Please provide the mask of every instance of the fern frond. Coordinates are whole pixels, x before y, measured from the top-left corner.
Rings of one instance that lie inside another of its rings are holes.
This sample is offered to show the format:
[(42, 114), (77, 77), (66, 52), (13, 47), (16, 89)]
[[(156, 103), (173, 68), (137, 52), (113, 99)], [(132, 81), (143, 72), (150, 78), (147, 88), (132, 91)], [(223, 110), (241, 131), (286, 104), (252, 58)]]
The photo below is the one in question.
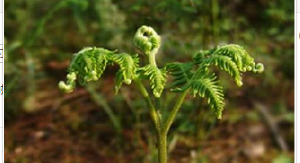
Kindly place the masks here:
[(69, 68), (69, 73), (74, 72), (77, 74), (79, 82), (82, 85), (89, 81), (95, 81), (99, 79), (103, 73), (106, 67), (108, 62), (109, 56), (113, 54), (113, 52), (105, 49), (99, 48), (86, 48), (75, 54), (73, 59)]
[(203, 51), (201, 51), (198, 53), (196, 55), (193, 59), (195, 64), (199, 64), (206, 58), (216, 55), (226, 56), (231, 58), (232, 60), (237, 66), (240, 72), (250, 71), (257, 72), (259, 73), (263, 71), (263, 68), (260, 63), (256, 65), (254, 61), (254, 60), (244, 48), (238, 45), (232, 44), (228, 45), (226, 45), (215, 48), (211, 50)]
[(226, 56), (218, 55), (212, 55), (211, 57), (204, 59), (203, 60), (199, 67), (201, 67), (205, 68), (211, 65), (213, 65), (217, 66), (222, 70), (227, 72), (233, 77), (236, 82), (236, 83), (238, 86), (242, 86), (242, 79), (241, 74), (235, 62), (233, 62), (231, 58)]
[(73, 59), (68, 70), (69, 72), (67, 76), (67, 81), (65, 82), (61, 81), (59, 84), (59, 88), (66, 92), (72, 92), (75, 87), (76, 83), (75, 80), (78, 79), (80, 84), (83, 85), (87, 82), (90, 81), (95, 81), (99, 79), (103, 73), (107, 65), (109, 58), (113, 53), (113, 52), (102, 48), (88, 47), (90, 48), (85, 48), (74, 55)]
[(116, 74), (115, 79), (115, 92), (117, 95), (121, 87), (124, 80), (123, 78), (123, 74), (122, 71), (119, 70)]
[(219, 47), (214, 54), (215, 55), (222, 55), (230, 57), (237, 65), (237, 66), (241, 72), (250, 71), (251, 71), (250, 67), (253, 62), (254, 64), (254, 58), (252, 58), (244, 48), (238, 45), (230, 44), (231, 45), (227, 45)]
[(192, 71), (193, 65), (194, 64), (190, 62), (184, 63), (174, 62), (176, 63), (171, 63), (167, 64), (166, 69), (167, 67), (167, 72), (171, 74), (174, 78), (171, 87), (174, 87), (170, 90), (172, 91), (179, 92), (184, 91), (188, 88), (190, 80), (193, 74)]
[(66, 92), (70, 92), (74, 89), (76, 84), (75, 80), (78, 79), (79, 83), (83, 85), (90, 81), (95, 81), (99, 79), (105, 70), (108, 64), (116, 63), (121, 67), (117, 75), (118, 80), (117, 81), (116, 92), (119, 89), (122, 83), (130, 84), (132, 80), (135, 76), (139, 61), (139, 59), (137, 55), (132, 56), (125, 53), (117, 54), (113, 51), (111, 51), (101, 48), (94, 48), (88, 47), (90, 48), (85, 48), (74, 55), (74, 57), (70, 65), (69, 69), (69, 73), (67, 76), (67, 82), (63, 82), (63, 81), (59, 83), (59, 87)]
[(165, 87), (166, 83), (166, 79), (167, 75), (166, 74), (166, 70), (164, 69), (160, 69), (153, 65), (149, 64), (142, 68), (141, 67), (141, 72), (143, 76), (150, 80), (150, 85), (153, 92), (153, 95), (157, 98), (159, 98)]
[(213, 65), (218, 66), (220, 69), (225, 71), (229, 73), (235, 80), (237, 85), (240, 86), (243, 84), (242, 81), (241, 73), (246, 71), (261, 72), (262, 72), (264, 68), (263, 68), (262, 64), (255, 64), (254, 59), (248, 54), (244, 48), (238, 45), (230, 44), (232, 45), (227, 45), (215, 48), (211, 50), (203, 51), (199, 51), (193, 59), (193, 63), (198, 65), (203, 68), (207, 68), (208, 66)]
[(112, 63), (116, 63), (120, 66), (120, 70), (117, 73), (115, 79), (115, 88), (116, 94), (117, 94), (122, 85), (123, 81), (126, 84), (130, 84), (131, 82), (135, 77), (139, 62), (139, 59), (137, 55), (132, 56), (128, 54), (124, 53), (120, 53), (122, 54), (115, 54), (111, 56), (110, 60)]
[(126, 53), (123, 53), (119, 54), (115, 54), (110, 57), (110, 61), (119, 65), (120, 67), (120, 72), (122, 73), (122, 77), (125, 84), (131, 84), (132, 79), (134, 79), (138, 65), (139, 61), (137, 55), (133, 56), (133, 57), (130, 55)]
[(218, 48), (212, 48), (214, 49), (206, 50), (201, 50), (197, 53), (196, 54), (193, 58), (193, 62), (194, 64), (198, 64), (202, 63), (204, 59), (205, 59), (215, 52), (217, 49)]
[(216, 80), (217, 78), (215, 74), (208, 74), (201, 70), (201, 73), (198, 73), (199, 75), (194, 74), (198, 77), (193, 77), (192, 81), (191, 79), (190, 87), (194, 96), (198, 95), (201, 97), (207, 97), (209, 105), (214, 112), (216, 116), (220, 119), (222, 116), (222, 112), (223, 110), (225, 105), (224, 101), (224, 97), (223, 88), (217, 84), (220, 82)]

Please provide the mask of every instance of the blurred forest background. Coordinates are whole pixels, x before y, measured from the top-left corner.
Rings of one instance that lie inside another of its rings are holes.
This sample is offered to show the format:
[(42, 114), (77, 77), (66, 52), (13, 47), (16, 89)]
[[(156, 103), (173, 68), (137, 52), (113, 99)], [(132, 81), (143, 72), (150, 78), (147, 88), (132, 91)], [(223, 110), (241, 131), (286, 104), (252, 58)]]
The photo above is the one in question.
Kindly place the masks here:
[[(124, 86), (119, 94), (115, 96), (113, 82), (116, 68), (112, 67), (106, 71), (103, 80), (76, 89), (72, 94), (62, 94), (57, 87), (58, 82), (65, 79), (66, 71), (73, 54), (87, 46), (103, 47), (112, 50), (117, 49), (125, 52), (138, 53), (131, 42), (135, 32), (141, 25), (150, 25), (162, 36), (163, 42), (159, 52), (158, 62), (161, 67), (165, 62), (190, 60), (195, 52), (202, 49), (208, 49), (218, 45), (233, 43), (243, 46), (259, 62), (265, 64), (265, 73), (256, 75), (244, 74), (244, 87), (238, 88), (228, 76), (220, 73), (226, 95), (226, 103), (223, 120), (217, 120), (209, 110), (204, 100), (188, 98), (172, 127), (169, 141), (170, 163), (293, 163), (294, 156), (294, 2), (286, 0), (209, 0), (125, 0), (121, 1), (111, 0), (5, 0), (5, 163), (142, 163), (155, 163), (156, 155), (155, 138), (148, 115), (148, 111), (144, 102), (133, 86)], [(175, 95), (167, 92), (160, 103), (166, 108), (173, 104)]]

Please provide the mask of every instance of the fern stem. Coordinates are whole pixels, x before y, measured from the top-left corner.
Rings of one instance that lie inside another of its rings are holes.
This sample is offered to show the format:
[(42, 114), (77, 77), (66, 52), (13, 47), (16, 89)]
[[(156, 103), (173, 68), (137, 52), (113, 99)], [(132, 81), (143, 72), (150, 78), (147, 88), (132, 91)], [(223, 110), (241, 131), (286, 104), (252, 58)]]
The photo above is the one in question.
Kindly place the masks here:
[(188, 88), (187, 90), (186, 90), (181, 94), (176, 103), (173, 109), (172, 110), (172, 111), (165, 124), (164, 125), (162, 133), (165, 135), (167, 135), (168, 132), (172, 124), (173, 123), (176, 116), (180, 108), (181, 107), (184, 100), (189, 90)]
[(167, 163), (167, 135), (170, 128), (180, 108), (181, 107), (184, 100), (189, 90), (185, 90), (181, 95), (177, 101), (177, 102), (172, 110), (171, 114), (168, 118), (162, 129), (162, 132), (158, 135), (157, 140), (158, 138), (158, 159), (159, 163)]
[(167, 135), (165, 134), (160, 134), (158, 137), (158, 162), (161, 163), (167, 163)]
[(149, 58), (149, 63), (154, 66), (157, 67), (155, 57), (157, 50), (153, 50), (155, 51), (151, 51), (149, 55), (148, 54)]
[(150, 110), (150, 116), (154, 124), (156, 131), (157, 136), (160, 135), (161, 131), (161, 119), (156, 109), (149, 96), (149, 94), (145, 87), (144, 86), (140, 79), (136, 79), (134, 80), (137, 85), (139, 89), (142, 94), (142, 95)]

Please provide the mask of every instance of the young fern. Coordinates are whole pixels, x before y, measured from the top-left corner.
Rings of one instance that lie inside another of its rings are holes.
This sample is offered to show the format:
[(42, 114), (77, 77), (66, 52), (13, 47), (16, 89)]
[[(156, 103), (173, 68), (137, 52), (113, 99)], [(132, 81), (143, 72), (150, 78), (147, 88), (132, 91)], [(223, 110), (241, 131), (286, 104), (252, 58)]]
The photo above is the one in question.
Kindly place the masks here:
[[(161, 40), (160, 36), (155, 32), (153, 28), (146, 26), (142, 26), (137, 31), (133, 40), (134, 45), (143, 53), (148, 60), (147, 64), (143, 66), (139, 65), (139, 56), (126, 53), (119, 53), (101, 48), (86, 48), (75, 54), (70, 66), (66, 82), (60, 81), (59, 88), (68, 93), (72, 92), (76, 85), (76, 80), (78, 80), (79, 84), (83, 85), (90, 81), (94, 81), (99, 80), (108, 65), (117, 64), (120, 70), (116, 73), (115, 84), (115, 89), (117, 93), (123, 83), (128, 84), (136, 84), (149, 108), (150, 116), (155, 128), (158, 145), (158, 163), (167, 163), (167, 134), (186, 96), (190, 92), (193, 96), (205, 97), (208, 99), (208, 103), (219, 120), (222, 116), (222, 112), (225, 106), (223, 88), (219, 85), (220, 81), (217, 80), (217, 76), (209, 70), (209, 66), (215, 66), (231, 75), (238, 86), (242, 86), (242, 72), (251, 71), (257, 73), (261, 73), (264, 68), (262, 64), (256, 64), (251, 56), (247, 53), (245, 49), (240, 46), (231, 44), (214, 48), (210, 50), (201, 51), (196, 54), (191, 62), (181, 63), (177, 62), (169, 63), (163, 68), (159, 68), (156, 63), (155, 57), (159, 49)], [(181, 94), (168, 117), (162, 117), (159, 113), (142, 81), (149, 81), (153, 96), (159, 99), (165, 88), (168, 73), (174, 78), (170, 82), (172, 92), (180, 93)]]

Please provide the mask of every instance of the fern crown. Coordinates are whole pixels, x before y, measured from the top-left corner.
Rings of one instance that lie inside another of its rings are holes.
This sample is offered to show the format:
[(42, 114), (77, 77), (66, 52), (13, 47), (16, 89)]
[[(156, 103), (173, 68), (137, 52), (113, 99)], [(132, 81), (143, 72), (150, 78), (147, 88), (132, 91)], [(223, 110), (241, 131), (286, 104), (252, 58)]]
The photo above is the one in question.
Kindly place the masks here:
[(96, 81), (100, 79), (108, 65), (117, 65), (120, 69), (116, 72), (115, 83), (115, 88), (117, 93), (123, 83), (128, 85), (137, 80), (148, 80), (154, 97), (159, 98), (163, 92), (165, 88), (167, 80), (167, 74), (173, 77), (170, 83), (171, 91), (176, 92), (190, 91), (193, 96), (206, 97), (211, 108), (219, 119), (222, 117), (222, 112), (225, 106), (223, 89), (219, 84), (216, 74), (211, 71), (210, 66), (215, 66), (229, 74), (234, 80), (238, 86), (242, 86), (242, 73), (248, 71), (259, 73), (263, 72), (264, 68), (260, 63), (256, 64), (253, 59), (242, 46), (232, 44), (218, 47), (208, 50), (202, 50), (196, 53), (191, 62), (182, 63), (177, 62), (169, 63), (160, 69), (157, 65), (155, 58), (161, 43), (160, 37), (153, 28), (146, 26), (142, 26), (137, 31), (133, 40), (134, 45), (144, 54), (148, 60), (148, 64), (141, 66), (139, 64), (139, 56), (126, 53), (120, 53), (101, 48), (91, 47), (85, 48), (74, 55), (73, 59), (68, 70), (67, 81), (63, 81), (59, 82), (59, 88), (65, 92), (70, 93), (76, 88), (76, 79), (79, 84), (83, 85), (91, 81)]

